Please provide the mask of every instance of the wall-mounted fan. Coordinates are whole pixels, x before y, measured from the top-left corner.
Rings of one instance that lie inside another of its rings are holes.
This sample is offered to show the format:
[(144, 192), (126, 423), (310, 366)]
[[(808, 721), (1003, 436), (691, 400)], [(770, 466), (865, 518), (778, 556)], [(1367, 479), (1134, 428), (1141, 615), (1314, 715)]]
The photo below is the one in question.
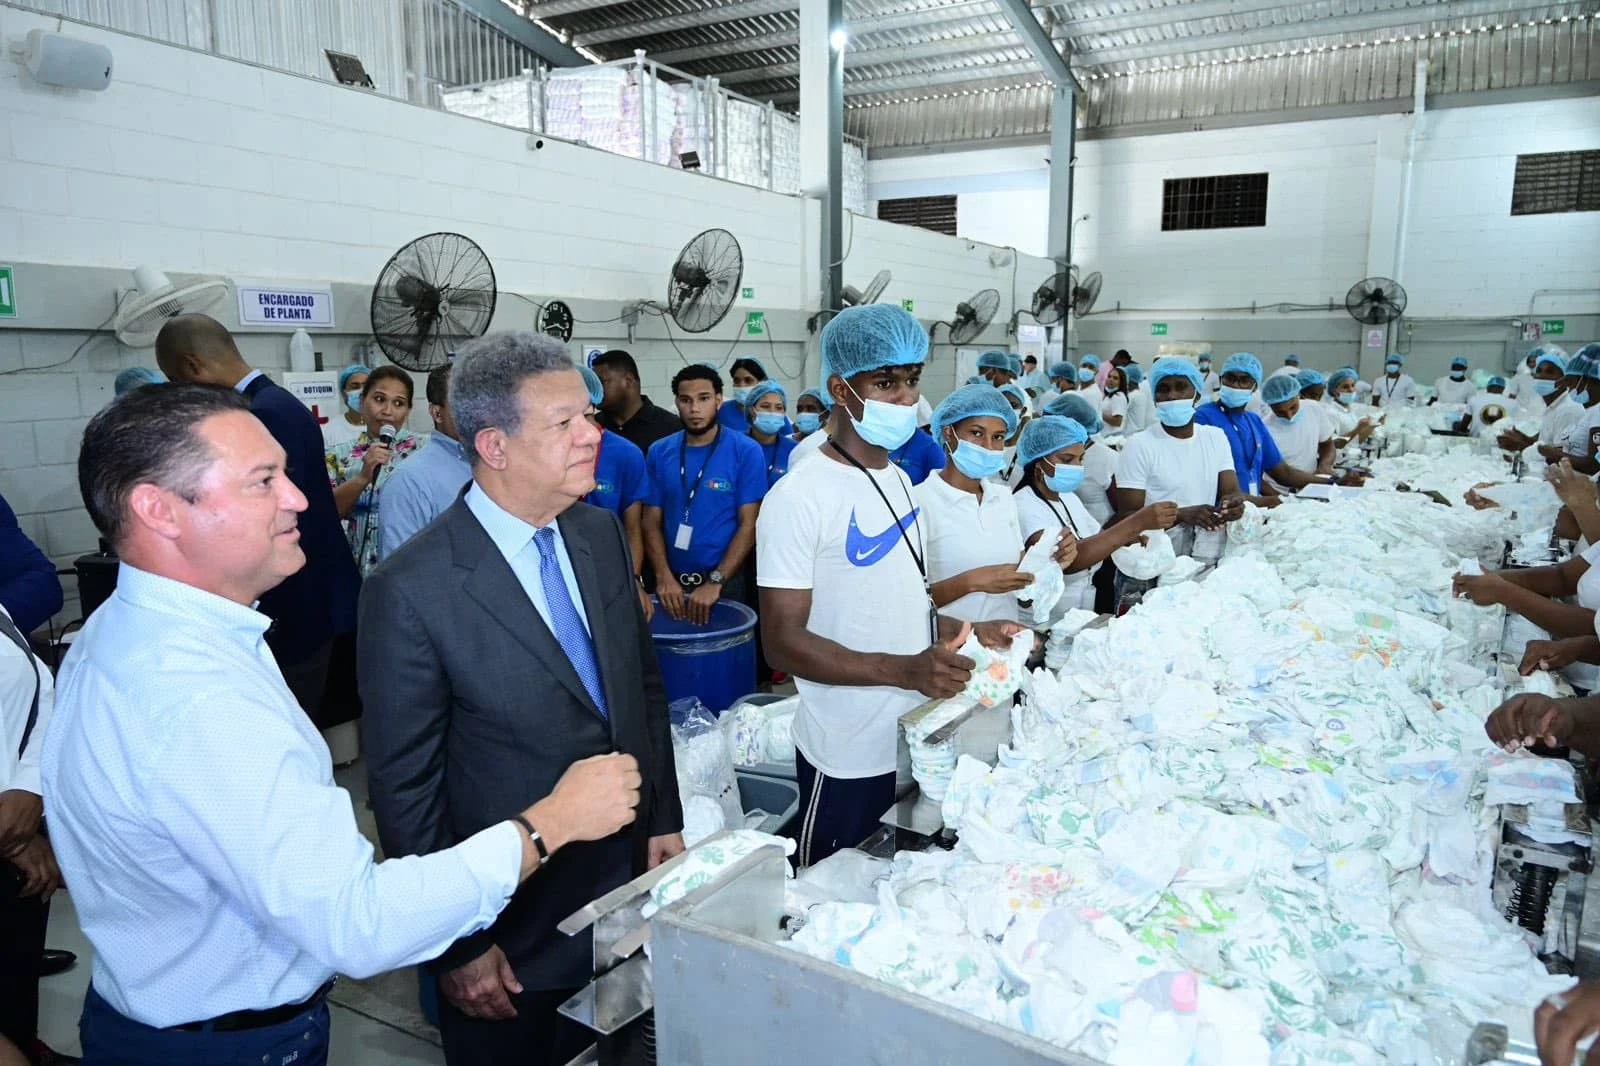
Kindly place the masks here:
[(1065, 317), (1077, 285), (1076, 272), (1062, 271), (1053, 275), (1033, 291), (1029, 313), (1041, 327), (1057, 325)]
[(703, 333), (715, 327), (726, 315), (740, 291), (743, 266), (742, 249), (733, 234), (723, 229), (711, 229), (698, 234), (681, 251), (671, 270), (668, 289), (667, 312), (683, 330), (693, 333)]
[(204, 278), (182, 286), (175, 285), (161, 270), (148, 266), (140, 266), (133, 271), (135, 287), (122, 298), (112, 322), (112, 328), (119, 342), (130, 347), (141, 348), (153, 345), (160, 330), (167, 320), (178, 315), (204, 312), (219, 302), (228, 292), (228, 282), (221, 278)]
[(1075, 271), (1071, 297), (1073, 317), (1081, 317), (1087, 315), (1094, 305), (1101, 291), (1103, 280), (1101, 273), (1095, 270), (1078, 282)]
[(1398, 319), (1403, 314), (1407, 301), (1406, 290), (1397, 282), (1383, 277), (1369, 277), (1353, 285), (1346, 296), (1345, 308), (1357, 321), (1367, 325), (1383, 325)]
[(415, 372), (427, 372), (445, 365), (458, 345), (482, 335), (489, 327), (498, 296), (493, 268), (480, 246), (459, 233), (437, 232), (415, 239), (396, 252), (380, 273), (373, 289), (370, 312), (374, 337), (387, 358), (400, 367)]
[(978, 337), (992, 322), (999, 309), (1000, 301), (1000, 291), (991, 288), (979, 291), (967, 300), (958, 303), (954, 317), (946, 324), (949, 332), (949, 343), (957, 346), (969, 343)]
[(841, 291), (841, 302), (843, 307), (860, 306), (877, 302), (892, 279), (891, 271), (884, 269), (876, 274), (864, 291), (849, 285), (844, 286)]
[(574, 326), (574, 318), (570, 308), (564, 301), (553, 300), (543, 306), (539, 321), (539, 331), (568, 343), (572, 338)]

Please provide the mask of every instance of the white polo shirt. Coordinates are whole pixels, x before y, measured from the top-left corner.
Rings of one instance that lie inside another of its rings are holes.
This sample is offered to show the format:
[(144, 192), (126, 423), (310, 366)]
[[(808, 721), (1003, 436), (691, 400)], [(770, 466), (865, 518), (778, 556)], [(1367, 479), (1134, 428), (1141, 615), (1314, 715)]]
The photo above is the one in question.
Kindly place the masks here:
[[(1016, 494), (1016, 503), (1024, 542), (1038, 531), (1048, 538), (1056, 537), (1062, 528), (1070, 528), (1079, 541), (1098, 535), (1103, 529), (1074, 494), (1069, 493), (1054, 501), (1043, 499), (1031, 486)], [(1063, 574), (1065, 589), (1060, 605), (1064, 608), (1093, 609), (1096, 593), (1092, 580), (1102, 564), (1077, 572)]]
[[(1019, 563), (1024, 549), (1015, 496), (1009, 487), (992, 481), (983, 483), (981, 496), (953, 487), (940, 473), (934, 473), (914, 490), (927, 529), (929, 582), (936, 583), (985, 566)], [(1018, 620), (1019, 612), (1016, 593), (999, 594), (972, 592), (941, 608), (941, 614), (968, 621)]]
[[(1314, 403), (1302, 402), (1299, 415), (1291, 425), (1270, 411), (1263, 421), (1289, 466), (1308, 473), (1317, 470), (1320, 444), (1331, 438), (1330, 426), (1324, 414)], [(1294, 490), (1267, 476), (1265, 480), (1281, 493), (1292, 493)]]
[(1115, 512), (1109, 497), (1110, 485), (1116, 473), (1119, 453), (1107, 445), (1094, 443), (1085, 451), (1083, 462), (1086, 478), (1076, 491), (1076, 495), (1084, 504), (1090, 515), (1103, 526)]

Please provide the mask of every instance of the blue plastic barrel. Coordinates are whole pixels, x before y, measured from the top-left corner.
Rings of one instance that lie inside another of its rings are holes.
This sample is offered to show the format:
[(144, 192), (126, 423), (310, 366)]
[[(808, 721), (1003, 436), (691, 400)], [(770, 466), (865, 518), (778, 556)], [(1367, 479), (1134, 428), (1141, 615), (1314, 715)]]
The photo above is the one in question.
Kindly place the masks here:
[(690, 697), (698, 698), (712, 714), (719, 714), (755, 687), (756, 661), (755, 629), (757, 613), (745, 604), (721, 599), (711, 610), (709, 623), (703, 626), (673, 619), (658, 604), (650, 626), (669, 702)]

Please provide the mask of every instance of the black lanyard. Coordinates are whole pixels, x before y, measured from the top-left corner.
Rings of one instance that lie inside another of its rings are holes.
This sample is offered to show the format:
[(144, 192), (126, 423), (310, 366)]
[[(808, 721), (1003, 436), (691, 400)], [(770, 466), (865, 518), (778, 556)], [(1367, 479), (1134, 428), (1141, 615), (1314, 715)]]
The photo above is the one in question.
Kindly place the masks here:
[(1070, 516), (1070, 511), (1063, 506), (1059, 511), (1051, 500), (1035, 492), (1036, 496), (1041, 500), (1064, 527), (1070, 529), (1075, 537), (1079, 536), (1076, 526)]
[(30, 708), (22, 734), (17, 757), (19, 761), (27, 749), (31, 735), (36, 725), (38, 718), (42, 687), (36, 658), (25, 636), (9, 617), (0, 611), (0, 634), (6, 637), (21, 650), (26, 660), (33, 678), (34, 685)]
[[(924, 556), (915, 546), (902, 520), (896, 513), (887, 495), (866, 467), (830, 438), (828, 443), (842, 458), (862, 472), (882, 500), (922, 578), (929, 603), (930, 643), (936, 643), (938, 639), (937, 620), (937, 609), (933, 602), (928, 581), (928, 573)], [(915, 512), (916, 508), (903, 482), (901, 486), (906, 497), (909, 514)]]
[(1392, 399), (1395, 390), (1400, 382), (1400, 378), (1396, 377), (1391, 384), (1385, 375), (1386, 389), (1386, 397)]
[(680, 481), (685, 497), (683, 511), (683, 522), (687, 524), (692, 506), (707, 470), (715, 458), (724, 436), (723, 430), (719, 428), (716, 438), (710, 447), (710, 451), (703, 462), (692, 487), (688, 484), (686, 465), (686, 453), (689, 446), (686, 431), (680, 450)]

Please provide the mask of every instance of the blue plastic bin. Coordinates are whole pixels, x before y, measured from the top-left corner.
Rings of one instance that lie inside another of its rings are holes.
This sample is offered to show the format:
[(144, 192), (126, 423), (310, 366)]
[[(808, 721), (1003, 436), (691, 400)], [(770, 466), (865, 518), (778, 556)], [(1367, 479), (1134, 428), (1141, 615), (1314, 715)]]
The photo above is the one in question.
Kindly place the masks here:
[(712, 607), (709, 624), (701, 626), (673, 619), (658, 606), (651, 623), (652, 635), (669, 702), (690, 697), (698, 698), (712, 714), (719, 714), (755, 687), (756, 661), (755, 629), (757, 613), (745, 604), (723, 599)]

